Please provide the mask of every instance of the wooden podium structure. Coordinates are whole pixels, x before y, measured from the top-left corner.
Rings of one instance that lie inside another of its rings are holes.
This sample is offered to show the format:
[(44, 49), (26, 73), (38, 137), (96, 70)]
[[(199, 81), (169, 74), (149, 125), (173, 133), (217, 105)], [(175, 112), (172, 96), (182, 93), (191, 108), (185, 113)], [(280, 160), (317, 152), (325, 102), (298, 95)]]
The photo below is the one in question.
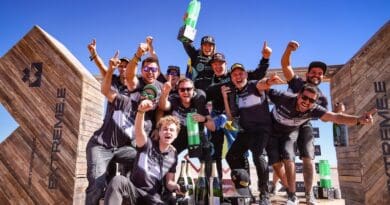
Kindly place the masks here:
[[(0, 59), (0, 102), (20, 125), (11, 135), (0, 144), (0, 204), (84, 204), (84, 192), (87, 185), (85, 150), (87, 141), (100, 126), (102, 122), (104, 97), (100, 93), (100, 84), (63, 45), (40, 28), (36, 26)], [(388, 22), (344, 65), (338, 65), (331, 69), (331, 75), (326, 76), (330, 79), (332, 102), (345, 102), (347, 109), (346, 113), (361, 114), (368, 109), (376, 107), (378, 111), (374, 126), (359, 126), (349, 127), (349, 147), (336, 147), (338, 162), (338, 170), (342, 195), (347, 204), (390, 204), (390, 112), (389, 103), (390, 71), (390, 23)], [(301, 69), (300, 74), (305, 72)]]
[(86, 143), (94, 131), (100, 127), (102, 121), (104, 98), (100, 93), (100, 84), (80, 62), (59, 42), (36, 25), (29, 33), (25, 36), (10, 50), (0, 59), (0, 101), (20, 126), (6, 139), (0, 145), (0, 204), (84, 204), (84, 191), (87, 185), (86, 174)]
[(346, 113), (362, 114), (373, 107), (378, 109), (373, 126), (357, 126), (349, 127), (348, 131), (349, 135), (349, 146), (345, 147), (336, 147), (338, 163), (338, 170), (341, 193), (347, 204), (390, 204), (390, 98), (390, 22), (388, 21), (331, 79), (331, 92), (332, 102), (344, 102), (347, 108)]

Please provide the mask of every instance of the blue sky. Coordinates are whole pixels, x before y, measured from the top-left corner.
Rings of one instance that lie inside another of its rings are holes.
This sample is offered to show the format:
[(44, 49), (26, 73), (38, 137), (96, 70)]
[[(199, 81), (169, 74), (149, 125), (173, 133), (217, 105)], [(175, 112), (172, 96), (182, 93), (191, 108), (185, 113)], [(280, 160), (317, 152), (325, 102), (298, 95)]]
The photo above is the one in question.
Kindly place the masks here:
[[(219, 1), (203, 0), (197, 27), (198, 33), (194, 45), (199, 46), (200, 38), (205, 35), (211, 35), (215, 37), (218, 51), (223, 52), (227, 59), (229, 66), (236, 62), (242, 63), (248, 68), (254, 68), (259, 61), (262, 43), (265, 39), (273, 50), (271, 58), (271, 68), (280, 68), (280, 58), (289, 40), (297, 40), (302, 45), (293, 55), (292, 62), (294, 66), (307, 66), (312, 60), (321, 60), (330, 65), (346, 63), (382, 25), (390, 19), (390, 2), (386, 0), (374, 0), (370, 1), (356, 0), (328, 0), (324, 1), (306, 0), (276, 0), (272, 1), (254, 0), (235, 1), (231, 0)], [(88, 59), (87, 44), (96, 37), (98, 52), (106, 62), (119, 49), (121, 56), (132, 56), (136, 50), (138, 44), (143, 41), (147, 35), (153, 35), (155, 48), (159, 56), (161, 65), (164, 71), (167, 66), (171, 64), (179, 65), (184, 70), (187, 58), (182, 46), (176, 38), (179, 28), (182, 24), (182, 18), (189, 1), (159, 0), (140, 1), (122, 0), (59, 0), (55, 1), (43, 0), (28, 1), (14, 0), (1, 0), (0, 5), (0, 55), (2, 56), (28, 32), (34, 25), (38, 25), (65, 45), (83, 64), (92, 74), (98, 74), (98, 69)], [(324, 156), (318, 158), (328, 158), (335, 165), (335, 158), (331, 130), (331, 124), (321, 125), (321, 139), (316, 141), (322, 146)], [(0, 142), (17, 126), (7, 116), (5, 109), (0, 105)], [(320, 87), (325, 91), (330, 87), (326, 84)]]

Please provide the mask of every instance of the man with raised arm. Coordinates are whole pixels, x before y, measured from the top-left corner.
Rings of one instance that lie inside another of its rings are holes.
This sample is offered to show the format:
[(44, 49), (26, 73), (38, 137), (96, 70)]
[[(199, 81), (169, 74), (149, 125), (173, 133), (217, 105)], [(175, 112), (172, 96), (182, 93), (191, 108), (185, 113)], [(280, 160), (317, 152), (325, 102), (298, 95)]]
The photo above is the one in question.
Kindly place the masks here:
[(288, 183), (288, 197), (287, 204), (290, 205), (299, 204), (299, 201), (295, 194), (296, 189), (295, 182), (295, 164), (294, 160), (295, 156), (294, 145), (297, 139), (298, 133), (301, 126), (309, 121), (313, 118), (318, 118), (325, 122), (331, 121), (340, 124), (354, 125), (367, 124), (372, 124), (373, 120), (372, 114), (376, 112), (375, 109), (361, 116), (357, 116), (340, 113), (336, 113), (328, 111), (323, 107), (316, 103), (320, 95), (317, 87), (309, 84), (303, 86), (297, 95), (289, 92), (283, 92), (272, 89), (270, 89), (270, 86), (282, 82), (278, 76), (274, 75), (269, 79), (264, 79), (258, 83), (256, 87), (260, 91), (266, 91), (270, 100), (274, 103), (274, 107), (271, 112), (272, 126), (273, 127), (272, 134), (269, 140), (267, 151), (269, 162), (273, 167), (276, 174), (281, 175), (280, 171), (282, 166), (284, 165)]
[[(327, 65), (324, 63), (319, 61), (315, 61), (311, 62), (308, 68), (306, 75), (306, 80), (304, 80), (295, 74), (292, 68), (291, 63), (291, 53), (295, 51), (299, 47), (299, 43), (295, 41), (290, 41), (287, 46), (281, 60), (282, 70), (285, 77), (288, 83), (288, 91), (293, 93), (297, 93), (301, 90), (304, 85), (309, 84), (317, 87), (322, 81), (327, 69)], [(303, 163), (303, 173), (305, 188), (306, 203), (311, 205), (315, 205), (316, 201), (313, 192), (313, 183), (315, 171), (314, 162), (315, 153), (314, 142), (314, 138), (312, 126), (309, 120), (306, 123), (301, 125), (299, 131), (297, 142), (297, 147), (299, 151), (301, 159)], [(318, 88), (318, 93), (319, 95), (316, 103), (321, 105), (323, 108), (327, 109), (328, 103), (327, 99), (322, 92)]]
[(86, 150), (87, 160), (87, 172), (88, 186), (86, 190), (86, 204), (96, 205), (99, 203), (99, 199), (103, 196), (104, 189), (108, 180), (108, 167), (114, 163), (120, 163), (125, 165), (125, 172), (130, 171), (135, 158), (136, 152), (133, 143), (134, 136), (133, 129), (133, 123), (135, 116), (131, 117), (133, 107), (128, 93), (126, 94), (122, 93), (113, 85), (112, 81), (114, 77), (113, 73), (115, 69), (123, 63), (118, 57), (120, 52), (117, 52), (114, 57), (110, 59), (108, 69), (105, 73), (101, 87), (102, 94), (106, 96), (108, 103), (105, 118), (100, 129), (95, 132), (88, 142)]
[(161, 197), (165, 188), (172, 192), (179, 191), (179, 186), (175, 181), (175, 176), (177, 161), (177, 153), (175, 149), (171, 144), (176, 138), (180, 130), (180, 123), (177, 118), (169, 115), (161, 118), (157, 125), (159, 140), (153, 142), (147, 135), (144, 130), (144, 121), (145, 113), (151, 110), (154, 106), (152, 101), (145, 99), (139, 105), (137, 115), (135, 121), (135, 139), (137, 152), (136, 161), (130, 179), (124, 176), (115, 176), (109, 185), (106, 192), (105, 201), (105, 205), (121, 205), (124, 198), (129, 199), (131, 205), (143, 204), (148, 205), (162, 205), (166, 204)]

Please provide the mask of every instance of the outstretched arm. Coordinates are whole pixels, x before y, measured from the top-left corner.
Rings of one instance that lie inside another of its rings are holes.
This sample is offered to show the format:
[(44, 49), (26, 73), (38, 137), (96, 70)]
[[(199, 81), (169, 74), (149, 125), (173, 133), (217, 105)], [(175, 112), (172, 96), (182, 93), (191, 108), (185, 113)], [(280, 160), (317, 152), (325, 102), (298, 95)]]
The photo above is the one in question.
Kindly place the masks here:
[(256, 86), (257, 90), (260, 92), (264, 91), (268, 91), (272, 85), (279, 84), (281, 84), (286, 83), (275, 73), (274, 73), (269, 77), (271, 78), (266, 78), (259, 81), (258, 82)]
[(104, 76), (103, 81), (101, 85), (101, 90), (102, 94), (106, 96), (108, 101), (111, 102), (113, 102), (117, 94), (117, 93), (112, 90), (111, 91), (112, 76), (115, 69), (120, 63), (119, 56), (119, 51), (117, 51), (113, 57), (109, 60), (109, 67), (107, 71)]
[(376, 112), (378, 110), (374, 109), (372, 110), (367, 112), (363, 115), (362, 116), (358, 116), (350, 115), (342, 113), (336, 113), (329, 111), (324, 114), (320, 119), (323, 121), (331, 121), (338, 124), (354, 125), (367, 124), (372, 124), (373, 122), (373, 116)]
[(291, 53), (296, 50), (299, 46), (299, 43), (295, 41), (290, 41), (287, 46), (282, 56), (281, 61), (282, 70), (284, 74), (286, 80), (289, 81), (293, 78), (295, 74), (293, 70), (291, 65), (291, 61), (290, 56), (291, 58)]
[(94, 38), (91, 43), (88, 44), (88, 49), (90, 53), (90, 60), (93, 61), (98, 68), (103, 79), (105, 77), (107, 70), (107, 68), (100, 56), (98, 54), (96, 48), (96, 41)]

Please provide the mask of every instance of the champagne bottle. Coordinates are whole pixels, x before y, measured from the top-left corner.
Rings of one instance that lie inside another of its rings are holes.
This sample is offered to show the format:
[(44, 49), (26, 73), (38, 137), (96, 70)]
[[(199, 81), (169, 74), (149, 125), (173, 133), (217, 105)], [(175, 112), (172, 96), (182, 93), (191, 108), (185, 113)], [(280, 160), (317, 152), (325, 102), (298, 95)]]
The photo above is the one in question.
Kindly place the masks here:
[(192, 113), (187, 113), (186, 120), (187, 131), (188, 139), (187, 137), (188, 145), (189, 157), (199, 157), (197, 151), (198, 151), (200, 147), (200, 143), (199, 126), (198, 122), (193, 119), (193, 117), (192, 117), (195, 112), (190, 112)]
[(178, 178), (177, 183), (180, 187), (180, 192), (184, 194), (177, 194), (177, 198), (182, 198), (186, 197), (187, 191), (187, 186), (188, 186), (186, 173), (185, 171), (186, 161), (184, 160), (182, 160), (181, 164), (181, 168), (179, 177)]
[(217, 162), (213, 161), (212, 166), (212, 171), (210, 179), (210, 184), (212, 184), (212, 186), (210, 186), (210, 194), (212, 197), (210, 201), (212, 201), (212, 205), (220, 205), (222, 201), (222, 184), (220, 179), (218, 176), (217, 168), (216, 163)]
[(193, 180), (189, 172), (190, 166), (189, 167), (190, 162), (188, 160), (186, 163), (186, 171), (188, 187), (188, 195), (190, 203), (191, 204), (193, 204), (194, 198), (194, 185)]
[(194, 29), (195, 29), (197, 22), (201, 6), (201, 5), (200, 1), (195, 0), (191, 0), (191, 1), (188, 6), (186, 13), (186, 17), (184, 22), (185, 24), (186, 25), (191, 27)]
[(196, 185), (195, 192), (195, 205), (207, 205), (208, 203), (208, 188), (207, 181), (205, 175), (205, 163), (203, 162), (201, 162), (201, 168)]

